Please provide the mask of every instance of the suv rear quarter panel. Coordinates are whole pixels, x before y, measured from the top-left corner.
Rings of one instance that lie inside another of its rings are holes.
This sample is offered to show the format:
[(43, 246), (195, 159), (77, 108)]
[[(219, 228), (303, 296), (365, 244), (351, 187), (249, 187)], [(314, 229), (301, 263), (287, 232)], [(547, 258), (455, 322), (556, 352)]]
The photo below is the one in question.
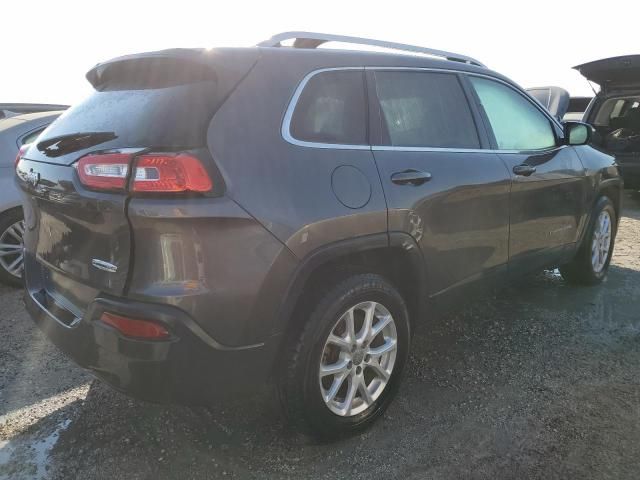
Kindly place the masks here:
[(202, 198), (169, 200), (165, 199), (133, 198), (129, 204), (129, 216), (134, 237), (133, 267), (128, 296), (137, 300), (175, 305), (192, 316), (206, 332), (224, 346), (240, 346), (260, 343), (268, 336), (270, 328), (270, 314), (277, 306), (271, 306), (279, 299), (268, 290), (288, 279), (296, 265), (295, 259), (288, 250), (263, 227), (227, 196), (213, 198)]
[[(210, 126), (208, 138), (209, 148), (225, 179), (228, 194), (285, 244), (300, 259), (323, 245), (343, 239), (386, 231), (387, 224), (385, 200), (375, 163), (370, 149), (328, 149), (294, 145), (284, 140), (281, 134), (281, 127), (286, 110), (296, 89), (307, 73), (323, 67), (317, 56), (299, 55), (295, 62), (287, 61), (291, 55), (260, 60), (252, 72), (216, 114)], [(332, 189), (332, 175), (335, 169), (344, 165), (352, 166), (364, 174), (371, 190), (369, 201), (360, 208), (349, 208), (339, 201)]]
[[(343, 240), (375, 234), (387, 234), (387, 208), (377, 169), (370, 149), (330, 149), (301, 146), (287, 142), (282, 136), (281, 129), (286, 110), (297, 87), (309, 72), (326, 67), (317, 55), (296, 55), (295, 61), (290, 61), (294, 53), (282, 56), (275, 54), (267, 60), (260, 60), (249, 75), (216, 113), (209, 128), (208, 147), (226, 183), (226, 193), (271, 233), (297, 262), (303, 260), (323, 246)], [(293, 276), (289, 269), (291, 259), (282, 251), (276, 260), (273, 252), (273, 271), (266, 283), (253, 285), (261, 314), (269, 329), (278, 330), (283, 323), (276, 321), (281, 313)], [(360, 208), (349, 208), (339, 201), (332, 188), (332, 174), (340, 166), (350, 166), (358, 170), (369, 185), (370, 193), (368, 202)], [(287, 262), (286, 266), (279, 265), (283, 259)]]

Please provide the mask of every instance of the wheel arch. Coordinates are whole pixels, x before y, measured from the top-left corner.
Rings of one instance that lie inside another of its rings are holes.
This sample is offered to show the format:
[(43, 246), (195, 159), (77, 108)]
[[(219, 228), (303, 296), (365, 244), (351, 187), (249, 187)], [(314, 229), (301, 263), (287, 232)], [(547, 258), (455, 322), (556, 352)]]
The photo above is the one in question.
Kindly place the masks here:
[(326, 289), (326, 284), (333, 285), (346, 276), (359, 273), (377, 273), (388, 279), (400, 292), (407, 303), (412, 321), (422, 313), (424, 292), (426, 292), (426, 273), (422, 254), (414, 239), (409, 234), (400, 232), (392, 232), (365, 236), (332, 243), (313, 252), (301, 261), (288, 287), (281, 306), (274, 332), (286, 332), (285, 339), (291, 334), (295, 335), (305, 323), (298, 319), (308, 305), (316, 301)]
[(616, 232), (617, 230), (622, 206), (623, 180), (619, 177), (600, 180), (596, 187), (590, 202), (586, 220), (578, 241), (576, 245), (576, 249), (581, 248), (593, 219), (593, 212), (598, 201), (601, 197), (605, 196), (613, 202), (616, 215)]
[(616, 217), (619, 218), (621, 213), (621, 208), (623, 188), (623, 184), (621, 178), (609, 178), (601, 181), (598, 186), (591, 209), (592, 210), (599, 198), (606, 195), (613, 202), (616, 213)]

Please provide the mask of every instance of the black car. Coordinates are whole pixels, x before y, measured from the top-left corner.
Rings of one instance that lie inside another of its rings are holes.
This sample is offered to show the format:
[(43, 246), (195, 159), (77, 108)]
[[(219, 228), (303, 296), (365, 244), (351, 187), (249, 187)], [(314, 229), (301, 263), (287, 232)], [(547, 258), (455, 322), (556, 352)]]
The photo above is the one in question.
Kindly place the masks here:
[[(436, 50), (364, 39), (298, 32), (278, 35), (254, 48), (164, 51), (121, 57), (98, 65), (86, 75), (96, 91), (52, 124), (22, 156), (16, 170), (25, 205), (25, 303), (39, 327), (70, 357), (116, 388), (145, 399), (197, 404), (255, 389), (269, 381), (276, 386), (290, 423), (313, 435), (332, 436), (358, 431), (381, 415), (398, 388), (414, 328), (442, 307), (531, 272), (558, 265), (567, 282), (599, 284), (607, 273), (619, 218), (621, 181), (613, 158), (588, 146), (590, 127), (580, 123), (560, 123), (516, 84), (470, 57)], [(315, 48), (331, 40), (413, 51), (423, 56)], [(295, 39), (291, 47), (280, 42)]]
[(593, 139), (594, 144), (614, 156), (619, 164), (627, 188), (640, 189), (640, 54), (598, 60), (574, 67), (591, 82), (600, 85), (600, 90), (586, 110), (583, 119), (594, 127), (596, 133)]

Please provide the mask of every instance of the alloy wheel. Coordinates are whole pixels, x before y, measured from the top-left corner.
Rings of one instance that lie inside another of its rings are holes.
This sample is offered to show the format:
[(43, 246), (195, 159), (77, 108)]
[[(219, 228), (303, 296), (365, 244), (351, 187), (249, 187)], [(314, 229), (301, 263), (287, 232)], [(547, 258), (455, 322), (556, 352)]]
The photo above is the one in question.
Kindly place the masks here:
[(24, 220), (21, 220), (9, 226), (5, 231), (0, 234), (0, 267), (16, 278), (21, 278), (23, 269), (23, 246), (24, 224)]
[(599, 273), (604, 269), (607, 261), (611, 244), (611, 218), (609, 212), (605, 210), (602, 210), (599, 215), (594, 226), (593, 236), (592, 240), (591, 257), (592, 265), (594, 272)]
[(378, 399), (389, 383), (396, 360), (398, 337), (395, 322), (389, 310), (380, 303), (370, 301), (360, 303), (347, 310), (334, 325), (325, 343), (320, 361), (319, 374), (320, 390), (325, 404), (334, 414), (344, 417), (354, 416), (366, 410)]

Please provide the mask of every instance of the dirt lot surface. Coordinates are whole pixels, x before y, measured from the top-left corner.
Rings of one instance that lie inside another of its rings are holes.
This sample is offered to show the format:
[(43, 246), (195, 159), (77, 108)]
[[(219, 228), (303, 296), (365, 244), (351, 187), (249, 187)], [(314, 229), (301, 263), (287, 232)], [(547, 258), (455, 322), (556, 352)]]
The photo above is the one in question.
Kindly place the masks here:
[(437, 319), (416, 335), (404, 385), (388, 412), (371, 430), (357, 437), (326, 445), (306, 443), (286, 432), (274, 401), (267, 399), (242, 400), (233, 406), (221, 406), (207, 410), (157, 406), (135, 401), (109, 389), (69, 362), (35, 329), (23, 309), (18, 291), (0, 287), (0, 479), (78, 479), (251, 478), (373, 479), (478, 478), (585, 478), (638, 479), (640, 466), (640, 196), (628, 194), (610, 275), (603, 286), (592, 288), (570, 287), (553, 273), (542, 274), (491, 298), (476, 302), (464, 311)]

